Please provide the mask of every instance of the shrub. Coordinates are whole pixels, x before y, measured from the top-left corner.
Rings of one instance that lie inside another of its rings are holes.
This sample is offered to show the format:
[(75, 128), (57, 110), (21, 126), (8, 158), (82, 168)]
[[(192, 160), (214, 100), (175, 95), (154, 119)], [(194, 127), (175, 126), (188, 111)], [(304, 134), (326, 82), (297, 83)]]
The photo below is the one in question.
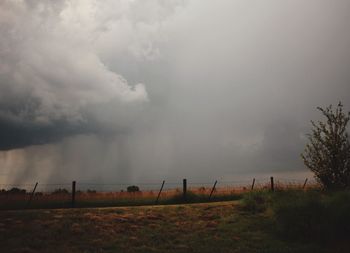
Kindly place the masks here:
[(186, 194), (186, 198), (184, 199), (183, 193), (181, 193), (174, 195), (171, 199), (170, 197), (170, 202), (178, 203), (189, 202), (201, 202), (199, 201), (203, 200), (202, 195), (196, 194), (195, 193), (191, 191), (187, 191)]
[(310, 236), (319, 237), (320, 227), (318, 227), (322, 224), (325, 213), (325, 209), (320, 199), (320, 196), (314, 196), (308, 193), (304, 193), (299, 194), (296, 192), (288, 192), (288, 194), (283, 193), (281, 194), (277, 194), (274, 200), (273, 208), (275, 215), (277, 223), (277, 230), (289, 238), (305, 238), (305, 236)]
[(287, 192), (289, 193), (276, 194), (274, 200), (273, 208), (275, 216), (277, 232), (278, 232), (290, 239), (309, 240), (324, 241), (336, 240), (350, 238), (350, 196), (349, 192), (333, 193), (327, 195), (315, 192)]
[(59, 189), (55, 189), (51, 194), (69, 194), (69, 191), (66, 189), (62, 188), (62, 190), (60, 187)]
[(243, 195), (242, 206), (243, 210), (254, 213), (260, 213), (266, 211), (271, 201), (271, 197), (267, 191), (253, 191), (255, 192), (250, 192)]
[(11, 190), (6, 191), (11, 194), (26, 194), (26, 190), (24, 189), (22, 189), (15, 187), (13, 188), (9, 189)]
[(138, 186), (132, 185), (133, 186), (128, 186), (127, 188), (127, 192), (140, 192), (140, 190)]
[(331, 105), (325, 109), (319, 107), (319, 109), (326, 118), (325, 122), (320, 121), (317, 123), (311, 121), (313, 126), (312, 133), (308, 135), (309, 142), (306, 146), (304, 153), (301, 155), (304, 161), (304, 163), (311, 171), (315, 173), (315, 178), (327, 189), (345, 189), (350, 187), (350, 142), (347, 129), (347, 125), (350, 119), (350, 112), (347, 113), (343, 112), (343, 106), (340, 102), (334, 112)]
[[(350, 239), (350, 192), (336, 192), (338, 193), (333, 193), (331, 197), (327, 200), (326, 205), (327, 215), (328, 215), (326, 223), (330, 226), (330, 230), (333, 231), (332, 235), (338, 238), (346, 239)], [(335, 239), (337, 238), (332, 238)]]

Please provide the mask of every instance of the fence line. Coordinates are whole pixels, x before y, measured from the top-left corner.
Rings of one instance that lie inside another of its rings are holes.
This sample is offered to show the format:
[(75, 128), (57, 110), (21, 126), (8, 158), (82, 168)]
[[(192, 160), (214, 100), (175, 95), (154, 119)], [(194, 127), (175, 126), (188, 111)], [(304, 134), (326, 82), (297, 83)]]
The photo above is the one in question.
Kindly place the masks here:
[[(112, 187), (116, 188), (134, 185), (139, 186), (155, 186), (154, 190), (159, 189), (159, 187), (162, 183), (162, 181), (149, 183), (138, 182), (131, 182), (127, 183), (123, 182), (107, 183), (103, 183), (83, 182), (77, 181), (77, 187), (83, 188), (87, 188), (89, 186), (98, 188), (106, 186), (107, 187)], [(189, 187), (193, 187), (204, 186), (211, 187), (215, 181), (217, 181), (218, 186), (223, 187), (230, 187), (251, 186), (253, 178), (249, 180), (242, 180), (230, 181), (215, 180), (206, 182), (187, 181), (189, 186)], [(313, 180), (278, 178), (275, 177), (274, 184), (299, 184), (303, 185), (306, 181), (310, 184), (314, 184), (317, 182)], [(14, 183), (10, 184), (0, 184), (0, 190), (4, 189), (15, 188), (13, 187), (22, 188), (33, 188), (35, 185), (35, 183), (31, 184), (27, 183)], [(51, 188), (55, 187), (60, 188), (65, 187), (69, 188), (72, 182), (62, 183), (40, 183), (39, 181), (38, 186), (40, 188)], [(169, 190), (169, 186), (177, 188), (182, 186), (182, 182), (168, 182), (166, 181), (164, 186)], [(260, 179), (258, 178), (254, 178), (254, 184), (257, 185), (262, 184), (266, 184), (270, 182), (269, 178)], [(151, 189), (145, 188), (145, 190), (153, 190)]]
[[(172, 182), (162, 181), (155, 183), (146, 182), (142, 183), (94, 183), (74, 181), (67, 183), (47, 183), (25, 184), (0, 184), (0, 210), (1, 209), (40, 208), (75, 207), (78, 205), (95, 206), (102, 205), (106, 206), (115, 205), (131, 205), (137, 203), (145, 204), (164, 203), (164, 201), (172, 197), (177, 197), (171, 201), (177, 202), (223, 200), (228, 200), (237, 198), (237, 193), (259, 189), (268, 189), (272, 191), (277, 190), (282, 187), (295, 187), (302, 189), (315, 185), (315, 181), (308, 181), (308, 179), (283, 179), (270, 177), (270, 178), (234, 181), (226, 181), (214, 180), (210, 182), (198, 182), (185, 179), (181, 182)], [(5, 186), (7, 189), (1, 189)], [(22, 190), (20, 187), (26, 187)], [(194, 200), (192, 196), (196, 196)]]

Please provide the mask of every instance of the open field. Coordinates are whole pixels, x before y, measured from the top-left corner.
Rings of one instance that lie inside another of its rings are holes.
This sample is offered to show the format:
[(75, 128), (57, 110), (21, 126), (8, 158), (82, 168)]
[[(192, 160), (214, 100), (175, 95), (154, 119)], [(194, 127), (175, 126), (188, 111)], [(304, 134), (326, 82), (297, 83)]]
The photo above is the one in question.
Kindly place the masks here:
[[(276, 224), (275, 213), (269, 208), (261, 210), (252, 208), (251, 196), (240, 201), (233, 201), (199, 204), (129, 207), (67, 209), (11, 211), (0, 211), (0, 246), (1, 252), (125, 252), (245, 252), (348, 252), (349, 243), (342, 241), (322, 243), (314, 240), (291, 240), (283, 237), (275, 230)], [(260, 196), (252, 196), (260, 202)]]
[[(224, 186), (204, 186), (188, 187), (186, 200), (183, 197), (183, 191), (182, 187), (164, 189), (159, 195), (159, 190), (144, 190), (136, 192), (119, 191), (111, 190), (106, 191), (86, 190), (77, 190), (74, 196), (74, 207), (101, 207), (124, 206), (133, 206), (161, 204), (169, 204), (192, 203), (216, 201), (222, 201), (237, 200), (241, 198), (243, 194), (251, 191), (252, 185), (247, 185), (233, 186), (228, 185)], [(0, 210), (28, 209), (55, 208), (68, 208), (72, 206), (72, 191), (67, 187), (54, 189), (50, 191), (37, 191), (32, 196), (31, 191), (19, 188), (11, 188), (0, 190)], [(320, 187), (313, 182), (303, 186), (303, 180), (298, 182), (282, 182), (277, 181), (274, 185), (275, 189), (312, 189)], [(261, 183), (256, 182), (254, 185), (255, 190), (271, 189), (271, 184), (265, 182)]]
[[(77, 192), (75, 196), (75, 207), (100, 207), (123, 206), (155, 205), (157, 199), (158, 193), (157, 191), (151, 191), (129, 192), (123, 191), (125, 192)], [(0, 194), (0, 209), (19, 209), (54, 208), (69, 208), (72, 204), (72, 198), (71, 193), (44, 193), (39, 195), (35, 195), (29, 205), (30, 194)], [(213, 193), (212, 197), (209, 199), (211, 189), (202, 187), (203, 188), (190, 188), (187, 193), (186, 202), (192, 203), (213, 201), (234, 200), (241, 198), (241, 195), (244, 191), (240, 188), (235, 188), (229, 187), (216, 189)], [(175, 204), (184, 202), (182, 190), (178, 189), (164, 190), (160, 195), (158, 203), (161, 204)]]

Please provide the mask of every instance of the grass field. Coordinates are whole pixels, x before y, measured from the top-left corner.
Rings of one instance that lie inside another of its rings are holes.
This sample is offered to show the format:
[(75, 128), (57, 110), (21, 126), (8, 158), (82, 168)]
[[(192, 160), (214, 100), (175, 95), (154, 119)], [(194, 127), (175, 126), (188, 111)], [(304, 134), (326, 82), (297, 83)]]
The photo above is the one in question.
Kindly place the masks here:
[[(16, 188), (18, 193), (14, 193), (9, 190), (4, 190), (0, 191), (0, 210), (30, 209), (57, 208), (68, 208), (72, 206), (72, 193), (65, 189), (61, 189), (51, 192), (36, 192), (30, 202), (31, 196), (30, 191), (25, 192), (25, 190)], [(99, 192), (93, 191), (77, 191), (75, 197), (75, 207), (99, 207), (155, 205), (159, 190), (144, 190), (138, 192), (116, 191)], [(186, 202), (191, 203), (217, 201), (227, 201), (240, 199), (244, 193), (251, 192), (250, 185), (243, 186), (225, 186), (217, 187), (212, 191), (212, 187), (189, 187), (187, 193), (187, 198), (184, 202), (182, 189), (176, 188), (163, 190), (159, 196), (158, 204), (178, 204)], [(280, 190), (295, 189), (301, 189), (304, 187), (299, 183), (281, 183), (275, 182), (275, 188)], [(269, 183), (260, 184), (255, 184), (255, 190), (270, 189)], [(320, 187), (316, 184), (310, 184), (304, 189), (313, 189)]]
[[(138, 252), (241, 252), (245, 253), (254, 252), (348, 252), (349, 243), (340, 242), (334, 243), (303, 240), (288, 240), (282, 237), (276, 231), (274, 214), (271, 209), (252, 211), (251, 206), (243, 201), (230, 201), (201, 204), (131, 207), (66, 209), (46, 210), (0, 211), (0, 252), (7, 252)], [(248, 202), (252, 201), (249, 196)]]
[[(129, 206), (156, 205), (157, 192), (151, 191), (145, 191), (143, 192), (115, 192), (77, 193), (75, 199), (75, 207), (108, 207)], [(0, 210), (33, 209), (37, 209), (68, 208), (72, 206), (71, 194), (54, 194), (47, 193), (35, 196), (29, 205), (30, 194), (7, 194), (0, 195)], [(160, 196), (158, 203), (164, 205), (168, 204), (193, 203), (215, 201), (221, 201), (236, 200), (241, 198), (243, 191), (239, 189), (230, 188), (229, 190), (225, 189), (216, 190), (209, 200), (210, 190), (206, 189), (204, 190), (196, 188), (198, 189), (192, 189), (187, 192), (186, 199), (184, 199), (181, 191), (177, 189), (164, 191)]]

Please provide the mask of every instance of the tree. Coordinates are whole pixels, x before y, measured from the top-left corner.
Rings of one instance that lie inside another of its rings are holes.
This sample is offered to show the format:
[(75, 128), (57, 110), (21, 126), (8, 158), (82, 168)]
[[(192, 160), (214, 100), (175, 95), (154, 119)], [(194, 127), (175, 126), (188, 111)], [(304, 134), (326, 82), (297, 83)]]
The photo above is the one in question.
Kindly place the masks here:
[(340, 101), (338, 105), (334, 111), (331, 105), (324, 109), (319, 107), (317, 108), (326, 118), (326, 122), (319, 121), (316, 125), (315, 121), (311, 121), (313, 128), (311, 134), (308, 134), (309, 143), (306, 145), (304, 153), (301, 155), (305, 165), (314, 173), (317, 181), (322, 184), (325, 189), (342, 189), (349, 188), (350, 184), (350, 145), (347, 127), (350, 117), (350, 112), (346, 113), (343, 112), (343, 106)]
[(128, 186), (127, 188), (127, 192), (139, 192), (140, 190), (138, 186), (132, 185), (133, 186)]

